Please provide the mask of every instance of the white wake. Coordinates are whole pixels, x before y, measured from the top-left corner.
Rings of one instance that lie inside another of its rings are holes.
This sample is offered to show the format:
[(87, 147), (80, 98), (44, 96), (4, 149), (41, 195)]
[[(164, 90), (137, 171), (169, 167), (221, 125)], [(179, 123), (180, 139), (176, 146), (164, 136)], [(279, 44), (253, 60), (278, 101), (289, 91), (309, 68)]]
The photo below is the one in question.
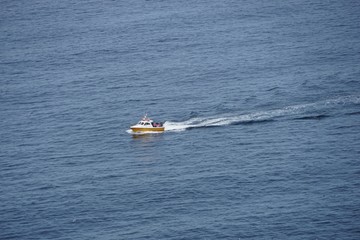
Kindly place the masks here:
[(339, 105), (354, 104), (360, 104), (360, 96), (347, 96), (328, 100), (321, 101), (314, 103), (303, 104), (291, 106), (289, 106), (279, 109), (264, 111), (259, 111), (250, 113), (231, 115), (222, 115), (210, 117), (200, 117), (192, 118), (188, 120), (180, 122), (172, 121), (168, 121), (164, 123), (165, 131), (183, 131), (190, 128), (210, 127), (217, 126), (222, 126), (234, 124), (238, 123), (259, 122), (264, 121), (271, 120), (275, 118), (288, 116), (292, 116), (309, 112), (318, 111), (323, 111), (335, 107)]

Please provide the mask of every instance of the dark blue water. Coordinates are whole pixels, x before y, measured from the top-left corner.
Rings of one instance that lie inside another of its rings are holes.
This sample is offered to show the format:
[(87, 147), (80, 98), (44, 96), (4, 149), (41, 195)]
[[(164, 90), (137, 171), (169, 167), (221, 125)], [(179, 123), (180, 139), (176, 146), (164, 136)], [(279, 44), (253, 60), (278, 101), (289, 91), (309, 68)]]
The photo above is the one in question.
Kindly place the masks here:
[[(360, 1), (163, 1), (159, 0), (119, 1), (51, 1), (47, 0), (13, 1), (1, 0), (0, 8), (0, 239), (360, 239)], [(126, 131), (146, 112), (157, 121), (167, 121), (165, 134), (133, 135)]]

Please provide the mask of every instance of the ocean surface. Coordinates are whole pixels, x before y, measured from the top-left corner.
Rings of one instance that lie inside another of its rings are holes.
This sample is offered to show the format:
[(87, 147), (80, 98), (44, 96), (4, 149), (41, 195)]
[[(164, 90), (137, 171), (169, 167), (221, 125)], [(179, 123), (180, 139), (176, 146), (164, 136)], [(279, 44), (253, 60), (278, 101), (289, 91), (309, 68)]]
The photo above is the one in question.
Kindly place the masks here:
[[(178, 0), (96, 1), (0, 0), (0, 239), (99, 239), (103, 240), (138, 239), (360, 239), (360, 0), (315, 0), (264, 1), (236, 0), (222, 1), (204, 0), (192, 1)], [(137, 122), (146, 113), (156, 121), (165, 121), (166, 131), (161, 134), (131, 134), (128, 127)]]

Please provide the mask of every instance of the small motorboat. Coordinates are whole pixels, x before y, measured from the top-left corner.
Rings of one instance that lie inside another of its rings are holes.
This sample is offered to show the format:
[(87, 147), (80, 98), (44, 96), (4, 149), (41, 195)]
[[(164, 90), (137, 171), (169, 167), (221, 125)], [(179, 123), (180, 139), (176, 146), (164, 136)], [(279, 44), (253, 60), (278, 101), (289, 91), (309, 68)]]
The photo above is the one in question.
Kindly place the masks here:
[(165, 128), (163, 125), (163, 123), (155, 122), (151, 119), (146, 116), (148, 115), (145, 115), (138, 123), (130, 127), (130, 129), (134, 132), (140, 133), (141, 132), (164, 132)]

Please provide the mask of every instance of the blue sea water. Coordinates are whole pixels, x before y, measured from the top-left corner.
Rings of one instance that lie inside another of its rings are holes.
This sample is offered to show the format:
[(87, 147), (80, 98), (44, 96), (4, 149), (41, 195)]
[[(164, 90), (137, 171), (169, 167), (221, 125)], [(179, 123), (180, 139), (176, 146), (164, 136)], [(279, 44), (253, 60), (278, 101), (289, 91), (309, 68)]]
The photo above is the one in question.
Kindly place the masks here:
[[(360, 2), (327, 0), (254, 1), (244, 0), (214, 1), (210, 0), (188, 1), (141, 0), (137, 1), (52, 1), (48, 0), (18, 1), (0, 0), (0, 239), (326, 239), (360, 239)], [(162, 134), (133, 135), (128, 133), (129, 126), (137, 122), (145, 112), (158, 121), (166, 121), (166, 131)]]

